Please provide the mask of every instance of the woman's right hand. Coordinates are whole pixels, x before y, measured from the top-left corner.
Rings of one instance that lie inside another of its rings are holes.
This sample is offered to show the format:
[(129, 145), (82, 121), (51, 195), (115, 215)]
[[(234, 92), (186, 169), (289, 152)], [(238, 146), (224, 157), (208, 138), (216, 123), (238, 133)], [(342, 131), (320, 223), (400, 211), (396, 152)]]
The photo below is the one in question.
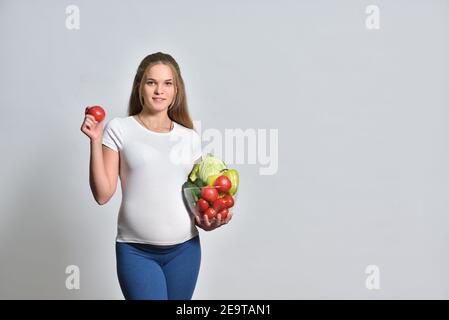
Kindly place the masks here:
[[(103, 132), (102, 123), (95, 120), (94, 116), (87, 114), (86, 114), (83, 123), (81, 127), (81, 131), (88, 136), (91, 140), (91, 141), (100, 140), (102, 136)], [(87, 112), (87, 111), (89, 107), (86, 107), (85, 112)]]
[(225, 219), (221, 219), (221, 214), (218, 214), (214, 222), (211, 222), (208, 218), (208, 216), (204, 214), (202, 219), (198, 216), (200, 215), (195, 215), (195, 224), (201, 228), (206, 231), (210, 231), (228, 223), (232, 219), (233, 213), (231, 212), (230, 211)]

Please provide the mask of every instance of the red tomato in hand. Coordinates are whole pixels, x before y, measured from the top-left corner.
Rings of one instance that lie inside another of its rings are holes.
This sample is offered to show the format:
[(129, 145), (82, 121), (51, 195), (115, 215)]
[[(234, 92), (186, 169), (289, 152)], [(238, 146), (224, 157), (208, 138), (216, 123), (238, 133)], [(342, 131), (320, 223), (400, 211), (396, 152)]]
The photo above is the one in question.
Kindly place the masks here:
[(230, 180), (227, 176), (221, 175), (215, 181), (214, 186), (221, 192), (226, 192), (230, 190), (232, 186), (232, 184)]
[(203, 187), (201, 191), (201, 197), (207, 201), (208, 201), (211, 203), (213, 203), (218, 197), (218, 192), (215, 187), (207, 186), (207, 187)]
[(224, 219), (222, 220), (226, 219), (227, 215), (228, 217), (229, 211), (228, 209), (224, 209), (222, 210), (216, 214), (220, 214), (221, 215), (221, 219)]
[(85, 112), (85, 114), (88, 114), (94, 116), (95, 120), (99, 122), (101, 122), (105, 117), (105, 113), (104, 109), (100, 106), (91, 106), (93, 107), (88, 107)]
[(209, 208), (205, 210), (204, 214), (207, 215), (208, 218), (210, 219), (215, 218), (216, 214), (216, 212), (213, 208)]
[(197, 206), (198, 210), (202, 213), (208, 209), (209, 207), (209, 205), (207, 201), (201, 198), (197, 201)]
[(221, 199), (225, 199), (224, 200), (226, 204), (226, 208), (232, 208), (230, 207), (234, 206), (234, 200), (232, 196), (230, 195), (226, 195)]
[(218, 198), (213, 202), (213, 206), (212, 207), (218, 212), (222, 210), (223, 209), (227, 208), (226, 205), (227, 204), (226, 200), (223, 199), (225, 198)]

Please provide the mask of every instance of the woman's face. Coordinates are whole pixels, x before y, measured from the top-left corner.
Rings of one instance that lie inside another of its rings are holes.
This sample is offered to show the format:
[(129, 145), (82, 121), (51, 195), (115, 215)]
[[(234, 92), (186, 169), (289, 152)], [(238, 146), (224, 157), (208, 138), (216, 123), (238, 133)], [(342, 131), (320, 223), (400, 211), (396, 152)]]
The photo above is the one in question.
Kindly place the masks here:
[(166, 110), (171, 104), (175, 97), (175, 93), (174, 78), (170, 67), (166, 65), (162, 64), (158, 64), (153, 66), (147, 71), (146, 80), (144, 84), (143, 95), (145, 106), (154, 112), (155, 111), (157, 112)]

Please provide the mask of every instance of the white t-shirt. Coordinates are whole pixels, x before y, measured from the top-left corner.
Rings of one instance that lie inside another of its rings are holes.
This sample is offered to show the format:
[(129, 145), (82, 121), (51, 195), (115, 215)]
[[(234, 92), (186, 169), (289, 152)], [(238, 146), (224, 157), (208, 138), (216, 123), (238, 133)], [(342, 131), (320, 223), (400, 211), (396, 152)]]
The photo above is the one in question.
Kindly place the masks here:
[(122, 202), (119, 210), (117, 240), (119, 242), (145, 243), (157, 245), (171, 245), (181, 243), (198, 235), (198, 231), (192, 218), (184, 204), (182, 196), (182, 184), (186, 181), (195, 161), (202, 156), (200, 136), (193, 130), (174, 122), (174, 127), (170, 132), (162, 133), (149, 130), (138, 122), (133, 116), (121, 118), (114, 118), (105, 125), (102, 144), (120, 153), (120, 177), (122, 193)]

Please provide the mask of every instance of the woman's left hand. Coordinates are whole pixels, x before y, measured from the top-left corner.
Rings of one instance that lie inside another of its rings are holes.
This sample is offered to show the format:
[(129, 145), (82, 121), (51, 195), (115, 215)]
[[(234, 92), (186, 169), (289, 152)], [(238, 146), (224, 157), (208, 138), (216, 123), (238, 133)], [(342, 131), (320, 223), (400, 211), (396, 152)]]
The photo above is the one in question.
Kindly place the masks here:
[(228, 223), (232, 218), (233, 215), (230, 211), (225, 219), (221, 219), (221, 214), (217, 214), (215, 221), (211, 222), (207, 216), (208, 215), (203, 215), (203, 219), (202, 219), (197, 215), (195, 215), (195, 219), (196, 225), (206, 231), (210, 231), (215, 229), (223, 225)]

